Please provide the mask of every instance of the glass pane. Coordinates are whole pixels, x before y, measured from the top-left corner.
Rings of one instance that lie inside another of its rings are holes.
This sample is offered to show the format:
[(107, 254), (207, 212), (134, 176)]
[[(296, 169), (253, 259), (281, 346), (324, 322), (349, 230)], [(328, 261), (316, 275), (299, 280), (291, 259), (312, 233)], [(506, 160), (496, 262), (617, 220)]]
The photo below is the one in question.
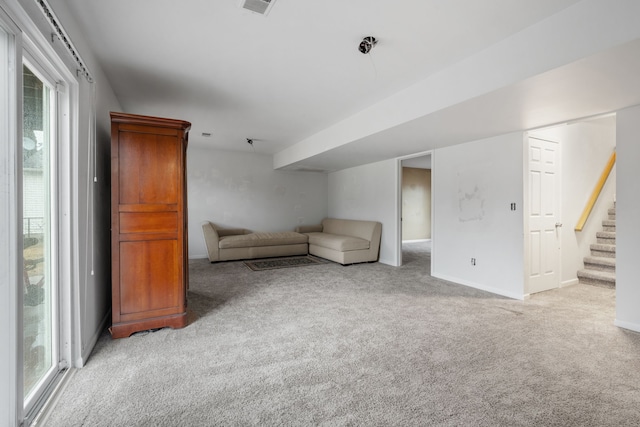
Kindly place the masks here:
[(51, 89), (25, 66), (23, 72), (24, 117), (23, 128), (23, 233), (24, 244), (23, 261), (23, 279), (24, 305), (23, 309), (24, 329), (24, 393), (25, 401), (38, 390), (41, 383), (54, 366), (53, 330), (54, 324), (52, 316), (54, 301), (51, 262), (51, 194), (50, 190), (51, 110)]

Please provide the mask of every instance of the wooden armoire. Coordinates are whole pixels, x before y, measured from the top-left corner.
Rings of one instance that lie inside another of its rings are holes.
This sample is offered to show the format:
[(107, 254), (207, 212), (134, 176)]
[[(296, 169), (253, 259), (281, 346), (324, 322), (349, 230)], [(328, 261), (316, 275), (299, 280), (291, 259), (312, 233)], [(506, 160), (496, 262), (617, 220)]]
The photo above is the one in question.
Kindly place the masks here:
[(113, 338), (129, 337), (134, 332), (165, 327), (180, 328), (187, 325), (187, 302), (186, 295), (188, 284), (186, 167), (186, 152), (190, 123), (185, 121), (111, 112), (111, 170), (112, 272), (112, 324), (110, 331)]

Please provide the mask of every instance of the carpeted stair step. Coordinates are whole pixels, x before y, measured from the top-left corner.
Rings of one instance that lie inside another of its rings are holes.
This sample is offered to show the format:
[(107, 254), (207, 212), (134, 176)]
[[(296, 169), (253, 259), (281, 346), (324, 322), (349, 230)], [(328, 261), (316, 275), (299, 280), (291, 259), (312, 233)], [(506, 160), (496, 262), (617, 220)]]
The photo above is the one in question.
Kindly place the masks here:
[(615, 220), (616, 218), (616, 210), (615, 208), (612, 208), (608, 209), (608, 216), (610, 220)]
[(616, 240), (616, 234), (614, 230), (614, 232), (608, 231), (601, 231), (596, 233), (597, 242), (596, 243), (602, 244), (606, 244), (615, 245), (616, 243), (615, 238)]
[(616, 258), (599, 257), (589, 256), (584, 258), (584, 263), (585, 269), (592, 270), (604, 271), (615, 272), (616, 262)]
[(614, 220), (603, 220), (602, 223), (603, 231), (610, 231), (615, 232), (616, 230), (616, 221)]
[(615, 258), (616, 249), (616, 245), (607, 244), (603, 244), (597, 243), (590, 245), (591, 253), (592, 256), (598, 257)]
[(610, 272), (593, 270), (587, 269), (579, 270), (577, 275), (580, 283), (610, 288), (615, 288), (615, 273)]

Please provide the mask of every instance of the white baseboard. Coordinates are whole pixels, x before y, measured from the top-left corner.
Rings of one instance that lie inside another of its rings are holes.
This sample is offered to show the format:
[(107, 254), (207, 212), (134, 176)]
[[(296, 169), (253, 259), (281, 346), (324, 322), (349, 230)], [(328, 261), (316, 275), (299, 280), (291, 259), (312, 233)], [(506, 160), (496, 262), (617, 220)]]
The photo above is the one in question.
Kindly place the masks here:
[(380, 257), (378, 261), (379, 263), (388, 265), (394, 267), (398, 267), (399, 265), (397, 262), (391, 259)]
[(461, 279), (444, 275), (434, 274), (432, 272), (432, 277), (434, 277), (452, 282), (458, 284), (470, 287), (488, 292), (499, 295), (518, 300), (525, 300), (525, 294), (516, 294), (509, 292), (507, 292), (501, 289), (483, 285), (475, 283), (462, 280)]
[(576, 279), (572, 279), (564, 281), (560, 283), (560, 288), (562, 288), (578, 284), (579, 282), (578, 278), (574, 278)]
[(617, 319), (614, 321), (614, 325), (618, 327), (630, 330), (635, 332), (639, 332), (640, 334), (640, 324), (639, 324), (623, 321)]
[(190, 254), (189, 257), (190, 260), (204, 259), (208, 259), (208, 254), (204, 253), (206, 254), (196, 254), (194, 255)]

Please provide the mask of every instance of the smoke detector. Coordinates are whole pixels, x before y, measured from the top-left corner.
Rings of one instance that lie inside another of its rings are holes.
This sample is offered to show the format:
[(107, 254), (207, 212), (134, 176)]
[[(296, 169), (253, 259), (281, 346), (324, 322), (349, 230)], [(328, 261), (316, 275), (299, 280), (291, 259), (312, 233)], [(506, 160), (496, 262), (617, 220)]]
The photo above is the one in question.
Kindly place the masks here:
[(269, 12), (276, 0), (239, 0), (239, 6), (252, 12), (266, 16)]

